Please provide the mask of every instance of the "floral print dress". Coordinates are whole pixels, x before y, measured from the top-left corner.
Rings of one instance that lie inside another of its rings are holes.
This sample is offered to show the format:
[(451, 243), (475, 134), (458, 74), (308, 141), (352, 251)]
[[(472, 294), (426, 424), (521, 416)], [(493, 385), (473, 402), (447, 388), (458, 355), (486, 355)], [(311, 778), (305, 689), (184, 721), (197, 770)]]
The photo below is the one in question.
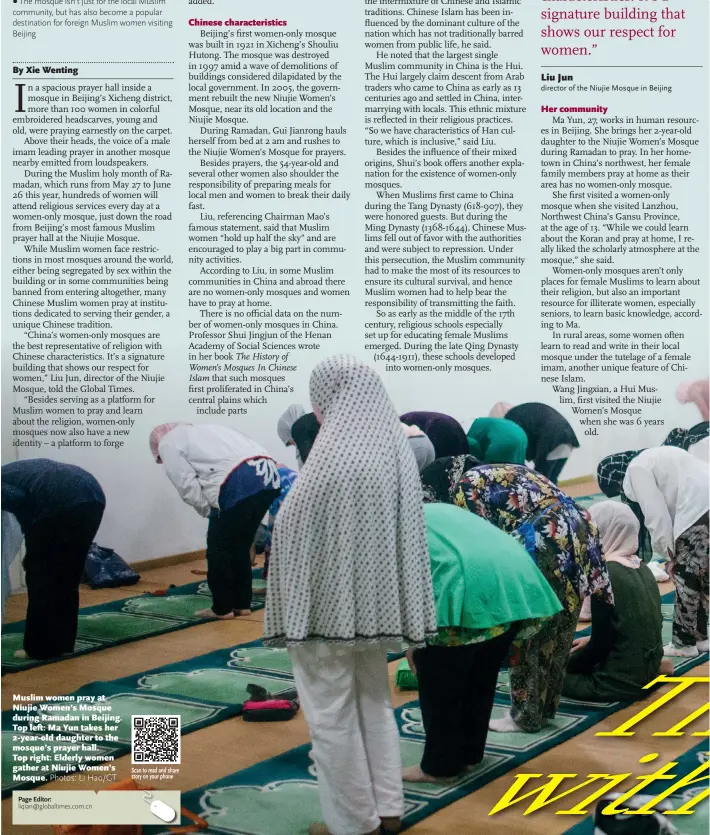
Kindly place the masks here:
[(520, 541), (547, 580), (563, 607), (525, 646), (514, 646), (509, 657), (512, 719), (525, 732), (537, 732), (555, 715), (561, 697), (567, 661), (574, 636), (582, 601), (587, 594), (600, 596), (603, 600), (613, 603), (613, 595), (597, 529), (588, 514), (547, 478), (522, 465), (482, 465), (465, 472), (453, 494), (453, 502), (488, 520)]
[(576, 610), (587, 595), (599, 595), (608, 602), (613, 603), (611, 586), (597, 530), (588, 513), (545, 477), (522, 465), (483, 465), (467, 471), (459, 481), (453, 496), (454, 503), (479, 515), (519, 539), (548, 580), (566, 611)]

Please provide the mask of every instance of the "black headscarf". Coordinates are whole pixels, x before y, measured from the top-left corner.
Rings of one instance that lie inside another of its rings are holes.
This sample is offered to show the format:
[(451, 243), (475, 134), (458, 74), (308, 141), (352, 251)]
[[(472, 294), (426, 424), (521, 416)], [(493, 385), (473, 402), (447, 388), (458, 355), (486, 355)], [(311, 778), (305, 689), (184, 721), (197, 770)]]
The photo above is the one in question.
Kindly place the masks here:
[(457, 485), (465, 473), (474, 468), (480, 466), (482, 462), (470, 454), (463, 455), (442, 457), (437, 459), (422, 470), (421, 475), (425, 502), (430, 503), (436, 502), (447, 503), (453, 503)]
[(416, 425), (428, 436), (434, 446), (436, 458), (465, 455), (469, 449), (466, 434), (459, 422), (452, 417), (441, 413), (416, 411), (406, 413), (400, 417), (401, 422), (410, 426)]
[(297, 419), (293, 424), (291, 428), (291, 436), (296, 446), (301, 465), (305, 463), (320, 429), (320, 425), (313, 412), (304, 415)]

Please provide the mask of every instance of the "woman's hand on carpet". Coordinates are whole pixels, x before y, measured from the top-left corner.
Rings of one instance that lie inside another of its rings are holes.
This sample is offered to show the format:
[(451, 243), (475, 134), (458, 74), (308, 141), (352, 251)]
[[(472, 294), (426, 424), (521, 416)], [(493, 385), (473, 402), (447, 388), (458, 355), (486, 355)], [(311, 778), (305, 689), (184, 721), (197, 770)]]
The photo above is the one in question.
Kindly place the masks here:
[(587, 636), (574, 639), (570, 652), (571, 655), (581, 650), (590, 640), (590, 636)]

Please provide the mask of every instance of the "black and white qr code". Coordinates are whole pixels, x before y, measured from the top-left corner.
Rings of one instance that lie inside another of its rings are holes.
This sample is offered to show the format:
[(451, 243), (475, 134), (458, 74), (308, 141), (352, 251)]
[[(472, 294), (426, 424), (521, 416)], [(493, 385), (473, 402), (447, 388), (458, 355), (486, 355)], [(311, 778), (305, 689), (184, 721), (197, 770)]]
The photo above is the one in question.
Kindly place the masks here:
[(164, 764), (180, 764), (180, 738), (181, 724), (179, 715), (132, 715), (131, 743), (131, 764), (153, 765)]

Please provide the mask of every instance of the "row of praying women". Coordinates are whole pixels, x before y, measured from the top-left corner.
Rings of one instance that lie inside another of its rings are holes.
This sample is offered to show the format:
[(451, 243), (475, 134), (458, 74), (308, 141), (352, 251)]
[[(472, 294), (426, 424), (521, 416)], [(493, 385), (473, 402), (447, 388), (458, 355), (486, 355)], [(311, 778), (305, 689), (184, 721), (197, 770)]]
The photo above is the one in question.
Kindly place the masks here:
[[(579, 446), (574, 430), (564, 416), (548, 405), (540, 403), (527, 403), (514, 407), (505, 403), (498, 403), (493, 408), (489, 417), (476, 418), (466, 434), (457, 420), (448, 415), (435, 412), (417, 411), (405, 413), (400, 419), (409, 437), (420, 471), (435, 459), (470, 454), (481, 463), (504, 463), (522, 464), (532, 460), (536, 470), (556, 484), (562, 469), (573, 450)], [(278, 435), (286, 446), (295, 446), (297, 462), (301, 467), (305, 462), (319, 430), (319, 424), (313, 413), (306, 413), (302, 405), (293, 405), (279, 418)]]
[[(311, 414), (297, 408), (278, 425), (282, 440), (297, 447), (303, 466), (298, 475), (280, 464), (259, 445), (228, 427), (177, 423), (155, 427), (150, 438), (150, 450), (184, 500), (208, 520), (208, 582), (214, 600), (204, 617), (231, 618), (248, 613), (251, 602), (250, 545), (262, 518), (269, 514), (268, 573), (264, 644), (289, 648), (302, 707), (310, 727), (324, 822), (313, 825), (311, 835), (364, 835), (399, 831), (403, 812), (403, 781), (444, 781), (477, 767), (489, 733), (537, 732), (554, 717), (562, 696), (587, 700), (635, 699), (663, 667), (660, 597), (650, 572), (638, 555), (641, 523), (674, 561), (672, 572), (679, 586), (704, 588), (696, 565), (705, 561), (705, 607), (681, 597), (673, 634), (687, 637), (699, 653), (707, 643), (707, 498), (699, 469), (685, 487), (689, 461), (708, 467), (685, 448), (664, 446), (663, 460), (685, 455), (684, 463), (661, 469), (658, 449), (635, 455), (608, 475), (627, 501), (599, 503), (589, 514), (553, 483), (577, 439), (560, 424), (546, 426), (544, 404), (521, 405), (523, 416), (503, 405), (467, 436), (445, 416), (412, 412), (399, 418), (378, 374), (354, 357), (334, 356), (316, 365), (310, 379)], [(421, 763), (401, 771), (398, 733), (389, 691), (387, 653), (405, 646), (418, 677), (426, 742)], [(512, 707), (503, 717), (492, 718), (499, 668), (508, 660)], [(583, 600), (591, 602), (592, 626), (590, 640), (573, 640)], [(102, 494), (85, 496), (95, 523)], [(18, 503), (30, 488), (18, 483)]]
[[(268, 645), (289, 647), (302, 705), (310, 728), (324, 821), (311, 827), (311, 835), (359, 835), (399, 831), (403, 806), (402, 781), (439, 781), (462, 775), (481, 762), (487, 733), (536, 732), (555, 716), (561, 696), (586, 700), (639, 699), (648, 683), (673, 665), (663, 658), (661, 602), (655, 579), (638, 555), (639, 521), (628, 505), (602, 501), (588, 514), (552, 482), (575, 443), (563, 430), (530, 446), (530, 434), (516, 440), (521, 458), (508, 462), (508, 453), (491, 453), (500, 459), (484, 464), (446, 416), (417, 413), (398, 417), (376, 372), (352, 358), (340, 356), (319, 363), (311, 377), (311, 400), (319, 427), (309, 455), (275, 521), (268, 583), (264, 641)], [(417, 675), (426, 742), (421, 762), (400, 772), (397, 732), (387, 682), (386, 651), (407, 644), (410, 662)], [(420, 472), (400, 423), (416, 426), (430, 438), (438, 457)], [(499, 668), (508, 659), (512, 709), (503, 717), (492, 719)], [(593, 613), (591, 637), (574, 641), (575, 629), (583, 600), (590, 599)], [(285, 423), (282, 438), (295, 442)], [(525, 459), (535, 461), (535, 470), (522, 465)]]

